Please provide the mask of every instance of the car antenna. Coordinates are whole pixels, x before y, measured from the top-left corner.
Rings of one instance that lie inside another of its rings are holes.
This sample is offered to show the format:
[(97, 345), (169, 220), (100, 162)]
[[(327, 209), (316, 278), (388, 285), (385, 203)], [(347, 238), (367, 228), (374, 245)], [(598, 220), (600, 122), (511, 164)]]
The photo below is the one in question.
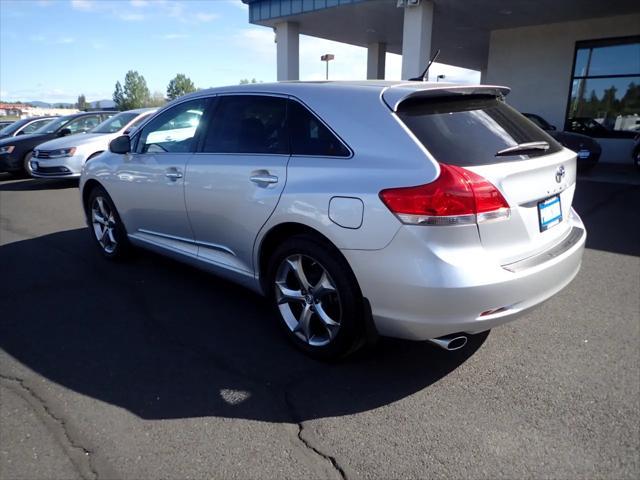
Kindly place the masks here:
[(427, 66), (420, 76), (408, 79), (411, 81), (423, 81), (423, 82), (427, 81), (427, 76), (429, 69), (434, 62), (436, 61), (440, 54), (440, 50), (439, 48), (429, 62)]

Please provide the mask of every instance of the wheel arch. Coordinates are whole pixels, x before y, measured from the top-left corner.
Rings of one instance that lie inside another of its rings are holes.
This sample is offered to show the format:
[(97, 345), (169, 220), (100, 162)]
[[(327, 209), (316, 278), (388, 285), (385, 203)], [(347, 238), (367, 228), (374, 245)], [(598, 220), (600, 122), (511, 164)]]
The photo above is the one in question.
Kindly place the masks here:
[(93, 179), (89, 179), (83, 185), (81, 194), (82, 196), (82, 202), (83, 208), (85, 212), (85, 216), (89, 215), (88, 214), (88, 207), (87, 203), (89, 199), (90, 194), (96, 187), (100, 187), (104, 189), (104, 187), (97, 180)]
[(101, 150), (94, 152), (90, 155), (87, 157), (86, 161), (88, 161), (94, 158), (103, 153), (104, 153), (105, 150)]
[(282, 241), (295, 235), (306, 234), (310, 235), (332, 250), (343, 259), (345, 264), (357, 290), (359, 291), (364, 304), (365, 313), (364, 318), (364, 340), (366, 344), (371, 345), (375, 344), (379, 335), (373, 319), (370, 302), (363, 293), (356, 275), (348, 261), (337, 246), (326, 236), (314, 228), (304, 224), (295, 222), (285, 222), (274, 226), (263, 236), (258, 247), (257, 258), (257, 271), (259, 275), (260, 286), (264, 294), (268, 295), (269, 289), (267, 282), (266, 274), (268, 267), (268, 261), (271, 255)]
[[(271, 255), (282, 241), (295, 235), (307, 234), (313, 237), (323, 244), (333, 250), (342, 257), (346, 264), (351, 268), (346, 259), (342, 254), (337, 246), (327, 237), (317, 230), (305, 224), (294, 222), (285, 222), (274, 226), (263, 236), (258, 246), (257, 257), (257, 270), (263, 292), (267, 292), (267, 285), (265, 285), (268, 262)], [(351, 269), (352, 276), (357, 281), (355, 275)]]

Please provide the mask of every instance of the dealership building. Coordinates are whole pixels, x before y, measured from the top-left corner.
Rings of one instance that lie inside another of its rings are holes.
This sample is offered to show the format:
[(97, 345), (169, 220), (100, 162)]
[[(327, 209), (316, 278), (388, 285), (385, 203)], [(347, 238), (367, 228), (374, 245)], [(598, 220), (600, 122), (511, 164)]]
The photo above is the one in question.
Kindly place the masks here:
[(560, 129), (572, 130), (595, 137), (603, 147), (602, 161), (630, 163), (634, 133), (640, 133), (640, 0), (634, 0), (399, 0), (241, 0), (249, 6), (249, 22), (274, 29), (277, 46), (277, 80), (299, 80), (299, 34), (307, 35), (367, 48), (367, 78), (384, 79), (386, 52), (402, 54), (402, 79), (419, 76), (436, 50), (440, 50), (439, 62), (480, 71), (482, 83), (505, 85), (512, 89), (507, 101), (521, 111), (539, 115)]

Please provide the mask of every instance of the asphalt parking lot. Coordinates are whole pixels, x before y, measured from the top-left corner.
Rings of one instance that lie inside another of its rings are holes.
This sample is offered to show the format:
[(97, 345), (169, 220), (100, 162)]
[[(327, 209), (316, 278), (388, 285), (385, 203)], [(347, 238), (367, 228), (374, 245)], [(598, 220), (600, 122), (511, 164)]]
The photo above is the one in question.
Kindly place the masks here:
[(127, 264), (109, 264), (95, 252), (84, 227), (76, 184), (61, 181), (15, 180), (0, 177), (0, 477), (4, 479), (73, 478), (461, 478), (638, 478), (640, 474), (640, 185), (580, 181), (574, 204), (590, 231), (581, 273), (566, 290), (522, 319), (474, 339), (465, 350), (450, 354), (428, 344), (382, 340), (375, 349), (336, 365), (312, 361), (291, 348), (281, 336), (262, 298), (191, 268), (144, 252)]

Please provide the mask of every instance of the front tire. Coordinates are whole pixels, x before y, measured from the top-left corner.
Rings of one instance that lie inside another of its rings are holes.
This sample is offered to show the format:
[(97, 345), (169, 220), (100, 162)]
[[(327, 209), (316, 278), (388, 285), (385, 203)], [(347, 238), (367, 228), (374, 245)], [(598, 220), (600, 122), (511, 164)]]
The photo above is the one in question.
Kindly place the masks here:
[(353, 352), (365, 343), (365, 313), (364, 301), (356, 280), (347, 262), (336, 248), (310, 235), (296, 235), (282, 243), (272, 254), (269, 262), (267, 278), (270, 299), (280, 320), (280, 324), (288, 338), (299, 348), (313, 357), (329, 360), (343, 357)]
[(19, 173), (23, 176), (27, 178), (33, 178), (30, 162), (31, 159), (33, 154), (33, 151), (29, 151), (24, 155), (23, 160), (23, 170)]
[(95, 187), (91, 192), (88, 198), (86, 208), (90, 234), (102, 255), (111, 260), (117, 260), (125, 258), (128, 254), (130, 250), (130, 246), (124, 226), (113, 202), (105, 190), (101, 187)]

